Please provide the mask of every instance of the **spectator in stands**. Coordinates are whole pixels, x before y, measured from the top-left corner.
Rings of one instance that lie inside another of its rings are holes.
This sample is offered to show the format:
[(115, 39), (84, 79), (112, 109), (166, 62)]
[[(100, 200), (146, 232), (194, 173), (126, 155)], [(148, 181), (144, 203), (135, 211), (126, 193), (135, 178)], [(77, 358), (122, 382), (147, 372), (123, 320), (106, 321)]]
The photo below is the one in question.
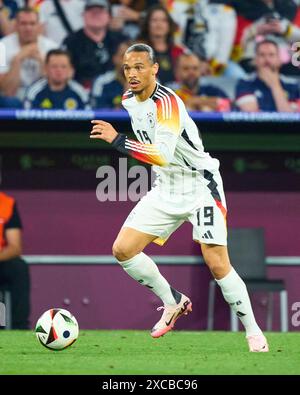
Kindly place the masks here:
[(300, 110), (300, 94), (298, 84), (290, 79), (279, 74), (281, 64), (278, 45), (274, 42), (270, 40), (265, 40), (257, 44), (255, 62), (257, 71), (247, 79), (239, 81), (236, 90), (236, 104), (241, 111), (251, 112), (264, 111), (272, 111), (291, 112)]
[(62, 43), (66, 36), (82, 28), (83, 26), (83, 12), (85, 4), (85, 0), (44, 0), (41, 4), (39, 9), (40, 23), (42, 24), (45, 36), (59, 44)]
[(45, 69), (46, 77), (39, 80), (29, 87), (24, 102), (24, 107), (27, 109), (35, 108), (36, 109), (62, 109), (66, 110), (83, 109), (88, 109), (88, 95), (85, 89), (78, 83), (72, 80), (72, 77), (74, 72), (71, 61), (70, 55), (66, 51), (59, 49), (48, 51), (45, 62)]
[(11, 292), (12, 312), (12, 329), (28, 329), (30, 305), (30, 281), (28, 267), (25, 261), (21, 258), (22, 248), (22, 225), (15, 199), (0, 191), (0, 285), (8, 288)]
[[(112, 30), (116, 30), (122, 32), (126, 36), (131, 39), (136, 39), (140, 32), (140, 26), (139, 28), (140, 21), (144, 14), (144, 11), (146, 7), (146, 0), (111, 0), (112, 17), (111, 21), (110, 26)], [(149, 1), (147, 1), (147, 5), (149, 8)]]
[(141, 41), (149, 45), (154, 49), (155, 55), (160, 67), (159, 69), (158, 76), (159, 81), (163, 84), (173, 81), (175, 78), (174, 73), (176, 58), (183, 53), (186, 49), (185, 47), (174, 43), (174, 34), (176, 29), (176, 25), (167, 10), (161, 5), (153, 5), (147, 12), (141, 28), (141, 34), (138, 41)]
[(246, 0), (242, 1), (232, 0), (233, 4), (238, 12), (238, 26), (235, 47), (235, 54), (241, 65), (247, 72), (251, 72), (255, 70), (255, 66), (253, 61), (255, 56), (255, 47), (257, 39), (268, 38), (276, 41), (279, 46), (282, 64), (281, 71), (283, 74), (294, 75), (298, 75), (299, 71), (290, 63), (291, 55), (290, 48), (291, 44), (300, 40), (300, 9), (295, 0)]
[(71, 53), (72, 59), (75, 69), (75, 79), (82, 84), (85, 88), (90, 89), (93, 81), (97, 76), (113, 69), (112, 58), (120, 42), (125, 41), (124, 36), (117, 32), (108, 31), (108, 27), (110, 22), (110, 12), (108, 0), (87, 0), (84, 13), (84, 28), (68, 36), (64, 41), (64, 47)]
[(116, 69), (99, 76), (94, 82), (91, 92), (91, 100), (92, 108), (101, 109), (117, 109), (122, 108), (122, 95), (128, 88), (126, 80), (124, 76), (123, 69), (123, 57), (126, 51), (131, 44), (130, 42), (124, 42), (119, 45), (116, 53), (113, 57), (113, 63)]
[(221, 76), (236, 78), (241, 78), (246, 75), (242, 68), (236, 63), (231, 60), (231, 56), (236, 30), (236, 14), (233, 8), (227, 5), (221, 4), (216, 4), (211, 0), (204, 0), (192, 2), (175, 1), (169, 2), (169, 9), (173, 18), (180, 29), (176, 33), (176, 38), (187, 45), (202, 61), (207, 75)]
[(33, 9), (25, 8), (18, 11), (16, 19), (16, 32), (4, 37), (0, 42), (4, 46), (6, 55), (6, 65), (0, 65), (0, 88), (6, 96), (16, 96), (22, 101), (26, 88), (43, 75), (44, 59), (47, 52), (52, 49), (57, 47), (57, 44), (39, 34), (39, 24), (38, 15)]
[(0, 0), (0, 38), (9, 34), (13, 32), (15, 27), (15, 18), (18, 8), (17, 2), (14, 0)]
[(230, 111), (230, 100), (223, 91), (215, 86), (209, 85), (200, 85), (201, 71), (201, 62), (197, 56), (193, 54), (181, 54), (177, 61), (176, 68), (176, 75), (177, 81), (169, 85), (178, 95), (184, 102), (188, 110), (193, 111)]

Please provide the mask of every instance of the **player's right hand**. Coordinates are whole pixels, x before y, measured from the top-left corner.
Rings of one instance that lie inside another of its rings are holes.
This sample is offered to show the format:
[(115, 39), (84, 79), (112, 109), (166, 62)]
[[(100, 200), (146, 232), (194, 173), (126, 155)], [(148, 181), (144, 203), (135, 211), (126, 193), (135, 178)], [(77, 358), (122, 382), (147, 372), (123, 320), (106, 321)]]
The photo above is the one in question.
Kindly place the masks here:
[(100, 120), (93, 120), (90, 122), (94, 125), (91, 131), (90, 138), (95, 139), (100, 139), (110, 143), (118, 136), (118, 132), (115, 129), (110, 123)]

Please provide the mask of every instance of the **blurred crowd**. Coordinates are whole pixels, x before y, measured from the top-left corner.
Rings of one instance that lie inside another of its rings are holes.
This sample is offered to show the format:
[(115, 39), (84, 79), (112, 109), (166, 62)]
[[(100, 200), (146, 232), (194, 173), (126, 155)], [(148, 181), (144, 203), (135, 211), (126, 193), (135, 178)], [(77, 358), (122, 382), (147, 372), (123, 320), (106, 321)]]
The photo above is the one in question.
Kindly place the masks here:
[(147, 43), (153, 47), (160, 66), (158, 77), (159, 82), (175, 90), (190, 111), (267, 111), (300, 112), (300, 0), (110, 0), (0, 0), (0, 108), (52, 109), (121, 109), (122, 94), (127, 88), (122, 69), (122, 56), (130, 44), (137, 42)]

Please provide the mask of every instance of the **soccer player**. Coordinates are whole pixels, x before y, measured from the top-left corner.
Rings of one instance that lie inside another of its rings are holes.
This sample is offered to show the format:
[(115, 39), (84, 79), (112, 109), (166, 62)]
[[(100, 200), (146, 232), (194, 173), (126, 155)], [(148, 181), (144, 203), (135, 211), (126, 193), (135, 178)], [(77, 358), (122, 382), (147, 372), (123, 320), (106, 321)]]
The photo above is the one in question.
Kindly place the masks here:
[(153, 187), (137, 204), (129, 215), (121, 229), (113, 245), (113, 254), (126, 272), (137, 281), (151, 289), (164, 303), (162, 317), (154, 326), (151, 332), (152, 337), (156, 338), (163, 335), (173, 328), (175, 321), (181, 316), (192, 311), (192, 304), (189, 298), (173, 288), (161, 274), (153, 260), (142, 251), (151, 241), (162, 245), (175, 230), (185, 221), (190, 221), (193, 226), (193, 239), (201, 244), (202, 253), (205, 261), (221, 289), (225, 299), (240, 318), (245, 328), (250, 351), (259, 352), (269, 351), (267, 341), (255, 320), (245, 284), (230, 264), (227, 248), (226, 215), (226, 206), (221, 177), (219, 173), (219, 161), (205, 153), (197, 127), (187, 112), (182, 100), (171, 90), (157, 83), (156, 78), (159, 66), (155, 60), (153, 49), (146, 44), (134, 44), (127, 49), (124, 56), (124, 73), (130, 87), (123, 97), (123, 105), (129, 113), (134, 132), (138, 140), (129, 139), (126, 135), (119, 134), (110, 123), (94, 119), (90, 137), (94, 139), (100, 139), (112, 144), (118, 151), (138, 159), (143, 162), (152, 164), (157, 176)]

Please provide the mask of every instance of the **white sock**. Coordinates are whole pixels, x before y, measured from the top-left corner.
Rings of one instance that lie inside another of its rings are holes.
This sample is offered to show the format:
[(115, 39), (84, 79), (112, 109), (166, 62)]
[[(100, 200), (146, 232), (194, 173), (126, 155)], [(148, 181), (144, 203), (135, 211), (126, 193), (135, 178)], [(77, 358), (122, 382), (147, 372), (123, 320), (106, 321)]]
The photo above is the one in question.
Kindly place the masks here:
[(126, 261), (118, 261), (122, 266), (125, 271), (133, 278), (143, 285), (147, 286), (150, 289), (162, 300), (165, 305), (175, 305), (180, 302), (181, 294), (172, 288), (167, 281), (161, 274), (157, 266), (151, 258), (142, 252), (132, 258)]
[(233, 310), (237, 314), (246, 330), (246, 336), (261, 334), (262, 332), (256, 322), (252, 309), (250, 300), (246, 286), (244, 282), (234, 269), (232, 268), (230, 272), (223, 278), (216, 281), (221, 288), (224, 298), (228, 302), (230, 306)]

